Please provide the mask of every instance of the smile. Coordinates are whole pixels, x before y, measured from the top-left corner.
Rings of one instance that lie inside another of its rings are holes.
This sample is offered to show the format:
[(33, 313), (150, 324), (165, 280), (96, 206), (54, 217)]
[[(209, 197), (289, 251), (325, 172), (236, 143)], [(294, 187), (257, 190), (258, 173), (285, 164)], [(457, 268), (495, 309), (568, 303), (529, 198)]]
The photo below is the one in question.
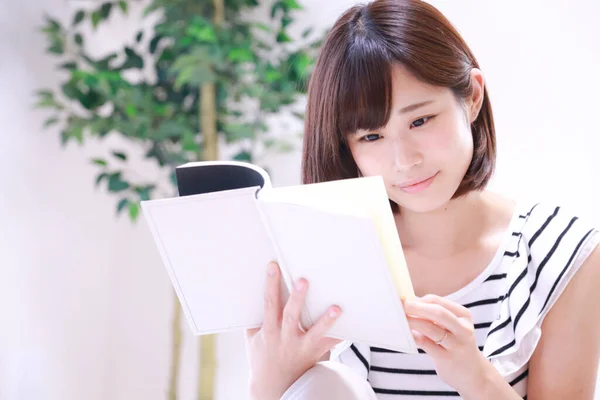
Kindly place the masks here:
[(420, 192), (428, 188), (432, 184), (436, 177), (438, 173), (437, 173), (432, 176), (426, 179), (419, 181), (415, 181), (401, 184), (396, 186), (404, 192), (412, 194)]

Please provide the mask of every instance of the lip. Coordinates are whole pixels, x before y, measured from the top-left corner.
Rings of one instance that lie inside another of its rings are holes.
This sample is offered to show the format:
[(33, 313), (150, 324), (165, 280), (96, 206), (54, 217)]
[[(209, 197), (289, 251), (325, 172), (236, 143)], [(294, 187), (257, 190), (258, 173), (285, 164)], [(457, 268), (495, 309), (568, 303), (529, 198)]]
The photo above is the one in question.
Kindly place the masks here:
[(424, 179), (420, 179), (404, 182), (400, 184), (396, 185), (397, 187), (405, 192), (410, 193), (417, 193), (428, 188), (432, 183), (438, 174), (437, 172), (428, 178)]

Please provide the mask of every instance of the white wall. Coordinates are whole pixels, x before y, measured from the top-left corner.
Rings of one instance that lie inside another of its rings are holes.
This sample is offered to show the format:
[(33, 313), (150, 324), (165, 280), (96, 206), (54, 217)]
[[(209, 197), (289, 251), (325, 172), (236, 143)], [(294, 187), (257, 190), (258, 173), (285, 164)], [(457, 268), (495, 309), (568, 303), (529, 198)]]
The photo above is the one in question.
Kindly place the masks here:
[[(31, 111), (34, 89), (58, 84), (51, 59), (44, 54), (44, 38), (36, 32), (44, 11), (67, 18), (74, 6), (63, 0), (0, 0), (0, 240), (2, 252), (0, 271), (0, 400), (165, 399), (170, 343), (171, 288), (143, 220), (133, 227), (126, 219), (114, 219), (114, 199), (92, 187), (96, 171), (88, 162), (89, 157), (99, 154), (106, 145), (60, 148), (57, 131), (42, 132), (44, 113)], [(532, 0), (524, 1), (439, 0), (433, 2), (456, 24), (473, 48), (486, 75), (498, 126), (499, 168), (492, 187), (517, 196), (549, 198), (578, 207), (582, 213), (600, 222), (597, 189), (599, 162), (600, 130), (596, 121), (600, 78), (596, 73), (600, 64), (600, 27), (596, 21), (600, 13), (600, 3), (590, 0)], [(218, 399), (243, 399), (247, 372), (241, 334), (230, 334), (219, 337)], [(341, 11), (357, 2), (302, 0), (307, 8), (300, 24), (330, 25)], [(118, 18), (89, 45), (99, 53), (119, 44), (137, 30), (138, 17)], [(194, 340), (186, 335), (180, 399), (194, 399), (196, 350)], [(298, 183), (299, 159), (298, 153), (272, 158), (275, 185)], [(116, 146), (125, 146), (116, 139), (109, 142)]]

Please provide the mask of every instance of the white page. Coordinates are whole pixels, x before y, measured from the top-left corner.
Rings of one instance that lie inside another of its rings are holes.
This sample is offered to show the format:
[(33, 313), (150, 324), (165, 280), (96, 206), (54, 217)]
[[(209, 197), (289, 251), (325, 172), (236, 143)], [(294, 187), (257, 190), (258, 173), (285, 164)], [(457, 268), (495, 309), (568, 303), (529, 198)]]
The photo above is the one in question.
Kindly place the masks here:
[(373, 220), (381, 241), (395, 287), (402, 298), (415, 298), (414, 292), (391, 208), (382, 176), (371, 176), (310, 184), (277, 188), (266, 191), (260, 191), (258, 195), (260, 201), (264, 201), (302, 205), (325, 211), (350, 215), (369, 217)]
[(283, 257), (280, 261), (294, 280), (306, 278), (310, 284), (306, 305), (312, 323), (316, 322), (332, 304), (338, 304), (344, 312), (332, 329), (328, 332), (328, 336), (346, 340), (362, 342), (375, 346), (405, 352), (416, 353), (417, 349), (410, 331), (399, 297), (394, 286), (381, 243), (373, 221), (369, 218), (332, 213), (305, 206), (266, 201), (259, 203)]
[(259, 188), (249, 188), (142, 202), (143, 212), (193, 332), (197, 335), (260, 326), (263, 320), (263, 302), (267, 267), (269, 261), (276, 259), (275, 249), (269, 238), (256, 205), (255, 193)]

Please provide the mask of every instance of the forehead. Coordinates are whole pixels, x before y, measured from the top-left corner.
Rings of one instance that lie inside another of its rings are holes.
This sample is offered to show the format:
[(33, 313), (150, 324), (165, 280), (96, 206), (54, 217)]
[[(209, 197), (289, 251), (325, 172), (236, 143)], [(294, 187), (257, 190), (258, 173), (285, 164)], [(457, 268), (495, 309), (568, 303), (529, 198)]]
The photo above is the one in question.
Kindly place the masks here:
[(400, 108), (412, 104), (425, 101), (433, 100), (437, 102), (450, 100), (452, 94), (449, 88), (435, 86), (422, 81), (413, 74), (405, 67), (397, 64), (391, 67), (391, 72), (392, 108)]

